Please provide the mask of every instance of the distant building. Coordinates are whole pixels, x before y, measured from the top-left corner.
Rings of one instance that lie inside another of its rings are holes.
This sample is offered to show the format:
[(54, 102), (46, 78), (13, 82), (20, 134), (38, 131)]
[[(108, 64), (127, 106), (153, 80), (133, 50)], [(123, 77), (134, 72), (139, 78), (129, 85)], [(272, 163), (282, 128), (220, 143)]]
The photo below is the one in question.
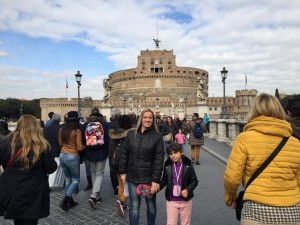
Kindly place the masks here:
[[(117, 71), (109, 74), (108, 78), (103, 80), (103, 86), (105, 93), (103, 100), (93, 100), (89, 97), (81, 98), (81, 113), (83, 117), (87, 117), (93, 107), (98, 107), (103, 114), (110, 118), (110, 113), (113, 108), (117, 108), (123, 113), (127, 114), (132, 113), (139, 114), (143, 108), (151, 108), (157, 116), (170, 115), (174, 117), (178, 115), (181, 118), (191, 118), (192, 113), (197, 112), (202, 115), (206, 112), (214, 118), (219, 118), (223, 101), (223, 97), (208, 97), (208, 89), (209, 73), (203, 69), (190, 67), (180, 67), (176, 65), (176, 58), (172, 50), (159, 50), (159, 43), (156, 39), (156, 50), (142, 50), (138, 58), (137, 67), (129, 69)], [(40, 103), (42, 112), (41, 113), (42, 120), (47, 120), (47, 114), (51, 111), (64, 115), (71, 110), (77, 110), (77, 98), (70, 99), (62, 98), (54, 99), (41, 99)], [(240, 107), (238, 114), (233, 113), (236, 105), (242, 107), (234, 97), (226, 97), (227, 108), (230, 118), (242, 118)], [(241, 94), (237, 94), (236, 98), (240, 99)]]

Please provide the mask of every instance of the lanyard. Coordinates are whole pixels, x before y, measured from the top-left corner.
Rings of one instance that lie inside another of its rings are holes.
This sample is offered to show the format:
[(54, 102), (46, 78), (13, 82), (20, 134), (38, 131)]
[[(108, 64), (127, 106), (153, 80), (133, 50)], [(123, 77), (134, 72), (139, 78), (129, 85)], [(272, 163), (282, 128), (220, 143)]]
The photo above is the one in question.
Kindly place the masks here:
[(177, 175), (176, 165), (175, 164), (177, 163), (174, 163), (174, 168), (177, 182), (177, 186), (178, 184), (178, 182), (180, 174), (182, 168), (182, 164), (181, 162), (180, 168), (178, 173)]

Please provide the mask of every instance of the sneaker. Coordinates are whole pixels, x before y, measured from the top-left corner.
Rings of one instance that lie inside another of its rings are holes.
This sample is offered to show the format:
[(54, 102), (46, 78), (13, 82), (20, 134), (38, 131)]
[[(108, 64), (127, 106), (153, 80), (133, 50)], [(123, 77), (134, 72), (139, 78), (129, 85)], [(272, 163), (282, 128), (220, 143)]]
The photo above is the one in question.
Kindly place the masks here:
[(96, 203), (99, 204), (101, 203), (101, 197), (98, 198), (100, 199), (96, 199)]
[(195, 165), (200, 165), (200, 162), (196, 162)]
[(97, 207), (96, 206), (96, 202), (97, 204), (96, 198), (91, 198), (93, 197), (89, 198), (89, 203), (92, 209), (96, 209)]
[(195, 160), (191, 160), (191, 164), (195, 164)]
[(119, 216), (122, 217), (124, 216), (124, 205), (122, 201), (121, 200), (117, 200), (116, 202), (117, 210)]

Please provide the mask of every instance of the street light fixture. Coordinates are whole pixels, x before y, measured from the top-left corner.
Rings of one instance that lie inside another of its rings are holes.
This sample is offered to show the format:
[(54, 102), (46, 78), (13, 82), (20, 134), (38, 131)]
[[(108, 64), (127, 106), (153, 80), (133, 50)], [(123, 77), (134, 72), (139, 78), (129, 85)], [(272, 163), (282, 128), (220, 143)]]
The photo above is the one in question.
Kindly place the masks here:
[(126, 99), (124, 97), (123, 102), (124, 103), (123, 106), (124, 106), (123, 109), (124, 109), (123, 112), (124, 116), (125, 114), (125, 109)]
[(225, 94), (225, 85), (228, 72), (225, 68), (224, 66), (222, 71), (221, 72), (220, 70), (223, 84), (223, 104), (221, 116), (221, 119), (227, 119), (227, 108)]
[(81, 82), (82, 74), (80, 74), (80, 71), (77, 71), (77, 74), (75, 74), (76, 81), (78, 85), (78, 113), (79, 117), (81, 117), (81, 113), (80, 98), (80, 90)]

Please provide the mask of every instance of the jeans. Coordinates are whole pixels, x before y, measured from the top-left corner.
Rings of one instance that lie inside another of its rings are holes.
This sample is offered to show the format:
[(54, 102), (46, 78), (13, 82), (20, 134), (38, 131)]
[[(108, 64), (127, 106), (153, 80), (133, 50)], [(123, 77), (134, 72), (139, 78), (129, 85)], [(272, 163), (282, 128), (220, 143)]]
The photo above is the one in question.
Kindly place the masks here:
[(71, 197), (72, 197), (73, 194), (78, 187), (80, 170), (80, 159), (78, 154), (69, 154), (61, 153), (60, 156), (60, 163), (66, 177), (65, 190), (65, 195)]
[[(141, 197), (136, 196), (136, 188), (138, 184), (128, 181), (127, 180), (130, 202), (130, 206), (129, 213), (130, 225), (138, 225), (139, 223), (139, 212), (141, 200)], [(157, 210), (156, 205), (156, 195), (154, 195), (150, 198), (145, 198), (147, 207), (147, 224), (150, 225), (155, 225), (156, 214)]]
[(83, 161), (85, 165), (86, 175), (87, 176), (91, 176), (90, 163), (90, 161), (85, 157), (83, 157)]
[(91, 197), (94, 198), (99, 199), (100, 197), (100, 195), (102, 180), (104, 172), (105, 166), (107, 159), (104, 159), (104, 160), (96, 162), (94, 162), (90, 161), (91, 174), (92, 178), (93, 187)]

